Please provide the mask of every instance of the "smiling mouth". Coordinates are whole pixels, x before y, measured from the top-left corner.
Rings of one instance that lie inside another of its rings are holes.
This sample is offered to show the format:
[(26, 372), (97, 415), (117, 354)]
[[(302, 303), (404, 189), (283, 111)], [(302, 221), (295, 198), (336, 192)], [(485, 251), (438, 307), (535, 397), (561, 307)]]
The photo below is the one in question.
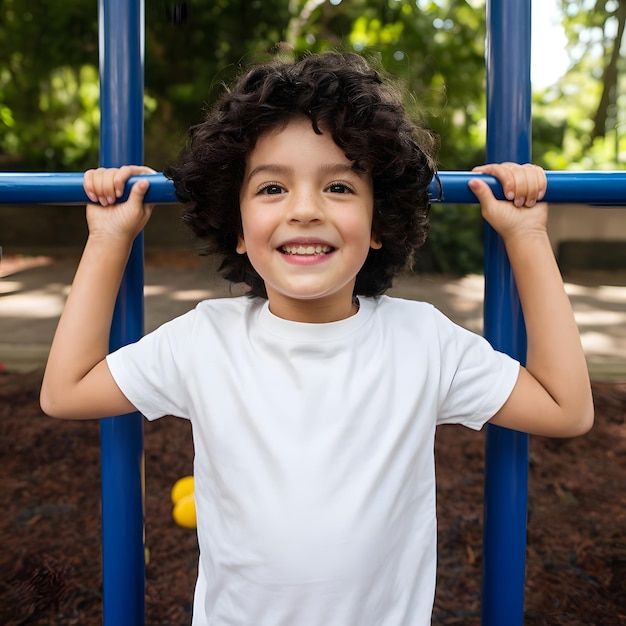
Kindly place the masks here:
[(319, 244), (309, 245), (304, 245), (300, 244), (298, 245), (285, 245), (280, 247), (279, 249), (283, 254), (290, 255), (315, 256), (328, 254), (334, 250), (333, 246)]

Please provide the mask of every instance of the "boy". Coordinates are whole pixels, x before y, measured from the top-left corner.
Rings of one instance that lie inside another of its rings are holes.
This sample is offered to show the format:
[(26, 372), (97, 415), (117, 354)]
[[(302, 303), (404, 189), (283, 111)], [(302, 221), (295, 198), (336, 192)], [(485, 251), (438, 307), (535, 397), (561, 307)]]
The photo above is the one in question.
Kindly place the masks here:
[(470, 181), (485, 217), (503, 238), (515, 273), (528, 331), (527, 369), (490, 347), (485, 340), (452, 324), (428, 304), (394, 299), (382, 295), (426, 236), (428, 205), (427, 187), (434, 173), (433, 139), (409, 121), (393, 88), (357, 56), (330, 53), (289, 64), (271, 63), (250, 69), (191, 132), (191, 143), (169, 173), (187, 210), (184, 218), (206, 244), (206, 252), (220, 254), (225, 277), (250, 286), (249, 296), (204, 302), (136, 343), (107, 356), (109, 330), (116, 293), (132, 241), (148, 220), (151, 208), (141, 203), (149, 183), (138, 181), (126, 203), (116, 204), (128, 176), (152, 171), (138, 166), (85, 172), (89, 239), (53, 343), (41, 391), (42, 408), (50, 415), (75, 419), (100, 417), (139, 410), (150, 420), (169, 413), (192, 420), (195, 453), (194, 472), (200, 558), (192, 624), (232, 624), (263, 626), (414, 626), (430, 623), (435, 583), (436, 535), (433, 445), (436, 424), (458, 422), (479, 430), (485, 422), (548, 436), (575, 436), (589, 429), (593, 420), (590, 385), (577, 330), (546, 233), (545, 173), (533, 165), (499, 164), (475, 168), (498, 177), (509, 201), (498, 201), (480, 178)]

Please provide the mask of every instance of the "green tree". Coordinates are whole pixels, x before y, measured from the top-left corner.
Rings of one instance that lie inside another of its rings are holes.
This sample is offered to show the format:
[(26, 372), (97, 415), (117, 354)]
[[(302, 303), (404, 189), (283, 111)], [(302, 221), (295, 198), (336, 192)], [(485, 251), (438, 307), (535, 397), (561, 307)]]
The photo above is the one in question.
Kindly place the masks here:
[(404, 82), (410, 108), (445, 139), (441, 152), (442, 166), (448, 169), (466, 167), (482, 159), (484, 137), (484, 1), (469, 3), (464, 0), (415, 1), (405, 0), (265, 0), (261, 2), (223, 2), (189, 4), (184, 24), (174, 25), (169, 18), (176, 7), (170, 4), (166, 11), (149, 12), (147, 26), (146, 90), (158, 101), (157, 111), (150, 121), (147, 136), (150, 149), (168, 145), (161, 135), (175, 128), (178, 135), (199, 116), (199, 105), (213, 99), (222, 81), (227, 81), (250, 61), (262, 59), (280, 51), (296, 54), (331, 49), (351, 50), (379, 60), (381, 65)]
[[(179, 135), (198, 118), (201, 105), (212, 101), (222, 81), (227, 81), (250, 61), (270, 57), (282, 41), (297, 54), (331, 48), (353, 50), (378, 59), (382, 65), (405, 82), (408, 105), (444, 138), (441, 154), (442, 168), (462, 168), (480, 160), (483, 142), (484, 65), (484, 1), (448, 0), (350, 0), (216, 0), (212, 2), (147, 2), (146, 89), (153, 119), (148, 120), (155, 151), (172, 132)], [(0, 146), (3, 152), (31, 165), (73, 168), (84, 164), (83, 154), (92, 159), (97, 137), (97, 13), (95, 0), (66, 0), (61, 10), (56, 0), (38, 0), (36, 7), (18, 0), (0, 0), (3, 21), (0, 30)]]
[(589, 138), (590, 142), (599, 137), (605, 137), (607, 132), (616, 126), (617, 99), (620, 75), (623, 71), (621, 50), (626, 20), (626, 0), (597, 0), (592, 4), (583, 0), (562, 0), (565, 18), (564, 22), (569, 41), (569, 46), (573, 54), (579, 56), (573, 68), (592, 69), (588, 64), (591, 58), (600, 65), (592, 71), (592, 76), (601, 80), (601, 93), (593, 119), (593, 126)]
[(30, 168), (70, 168), (83, 163), (85, 154), (94, 155), (93, 145), (97, 146), (98, 122), (97, 57), (97, 12), (95, 3), (87, 0), (68, 0), (61, 5), (53, 0), (41, 0), (36, 3), (25, 3), (18, 0), (0, 0), (1, 23), (0, 34), (0, 148), (5, 162), (17, 161)]
[(560, 4), (571, 64), (567, 73), (555, 86), (535, 95), (535, 113), (539, 122), (535, 124), (534, 136), (544, 165), (551, 169), (622, 169), (626, 161), (626, 137), (623, 132), (626, 77), (624, 61), (624, 29), (626, 21), (626, 0), (561, 0)]

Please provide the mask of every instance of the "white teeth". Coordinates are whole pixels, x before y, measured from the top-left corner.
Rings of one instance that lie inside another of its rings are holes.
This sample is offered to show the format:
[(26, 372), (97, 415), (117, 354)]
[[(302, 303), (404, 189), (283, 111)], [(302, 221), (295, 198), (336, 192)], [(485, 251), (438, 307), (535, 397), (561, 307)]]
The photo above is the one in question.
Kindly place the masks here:
[(320, 255), (329, 253), (332, 249), (332, 246), (316, 244), (318, 245), (290, 245), (282, 246), (281, 250), (285, 253), (291, 255)]

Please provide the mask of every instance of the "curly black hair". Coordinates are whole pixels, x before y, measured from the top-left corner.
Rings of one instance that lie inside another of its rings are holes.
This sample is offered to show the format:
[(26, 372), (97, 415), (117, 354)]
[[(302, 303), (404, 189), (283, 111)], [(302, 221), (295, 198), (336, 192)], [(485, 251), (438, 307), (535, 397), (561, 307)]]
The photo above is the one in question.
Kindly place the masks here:
[(252, 266), (247, 256), (235, 251), (242, 230), (239, 199), (247, 158), (261, 135), (285, 124), (295, 117), (308, 116), (316, 133), (328, 132), (357, 170), (371, 172), (374, 198), (373, 232), (382, 245), (381, 249), (372, 249), (356, 279), (354, 295), (379, 296), (390, 287), (395, 276), (409, 265), (415, 250), (424, 243), (428, 229), (429, 196), (428, 187), (435, 172), (436, 137), (416, 124), (407, 115), (399, 92), (393, 83), (359, 56), (351, 53), (328, 52), (318, 55), (309, 55), (290, 64), (277, 60), (251, 67), (231, 88), (226, 90), (201, 122), (190, 129), (188, 146), (181, 152), (177, 162), (166, 169), (166, 175), (173, 180), (178, 200), (187, 206), (183, 218), (203, 244), (200, 254), (218, 254), (221, 258), (220, 272), (229, 281), (247, 283), (251, 295), (267, 298), (264, 281)]

